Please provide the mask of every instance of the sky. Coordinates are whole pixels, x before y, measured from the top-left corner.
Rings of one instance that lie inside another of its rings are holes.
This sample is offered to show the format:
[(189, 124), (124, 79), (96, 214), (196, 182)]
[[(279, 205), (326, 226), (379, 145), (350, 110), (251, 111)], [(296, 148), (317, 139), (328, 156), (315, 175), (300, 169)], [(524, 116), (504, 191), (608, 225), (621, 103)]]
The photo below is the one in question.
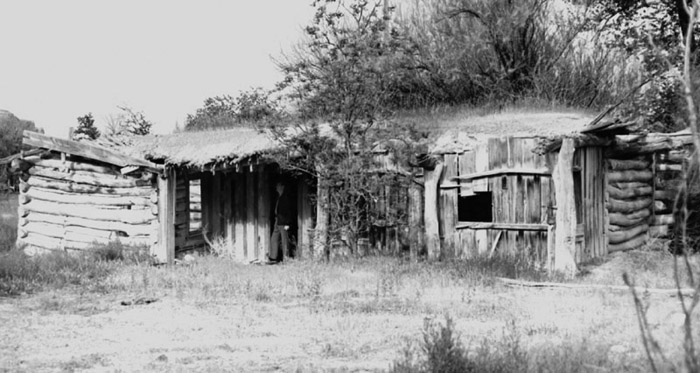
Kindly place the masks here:
[(257, 87), (271, 88), (281, 77), (272, 59), (291, 47), (301, 38), (303, 25), (307, 24), (314, 12), (308, 0), (60, 0), (7, 0), (0, 3), (0, 109), (8, 110), (20, 118), (33, 121), (51, 136), (67, 137), (69, 127), (77, 126), (76, 118), (91, 112), (98, 127), (104, 127), (108, 116), (120, 113), (117, 106), (127, 106), (142, 113), (154, 123), (153, 133), (171, 133), (177, 124), (183, 126), (187, 114), (194, 113), (207, 97), (228, 94), (235, 96), (241, 90)]

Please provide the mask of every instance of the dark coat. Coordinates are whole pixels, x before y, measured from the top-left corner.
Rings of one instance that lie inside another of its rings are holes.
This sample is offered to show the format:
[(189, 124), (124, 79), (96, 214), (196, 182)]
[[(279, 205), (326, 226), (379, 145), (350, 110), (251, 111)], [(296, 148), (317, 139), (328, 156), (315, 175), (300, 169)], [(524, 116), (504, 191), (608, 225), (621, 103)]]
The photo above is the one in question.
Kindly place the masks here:
[(294, 221), (293, 209), (293, 205), (291, 199), (287, 194), (283, 192), (281, 196), (278, 196), (275, 206), (276, 207), (275, 216), (277, 225), (292, 225)]

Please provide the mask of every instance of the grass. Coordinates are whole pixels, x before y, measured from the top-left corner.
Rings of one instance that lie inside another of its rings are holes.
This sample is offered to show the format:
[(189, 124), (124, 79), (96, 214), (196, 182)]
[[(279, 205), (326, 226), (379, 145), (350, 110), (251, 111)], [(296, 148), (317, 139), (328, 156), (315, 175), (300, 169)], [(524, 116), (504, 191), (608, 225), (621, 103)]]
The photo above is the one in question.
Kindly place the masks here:
[(10, 194), (0, 193), (0, 252), (7, 251), (14, 247), (17, 231), (17, 218), (18, 196), (17, 194)]
[[(415, 263), (396, 257), (375, 257), (346, 260), (327, 264), (292, 260), (277, 266), (245, 266), (226, 255), (205, 256), (171, 267), (153, 267), (145, 250), (128, 248), (114, 243), (81, 253), (56, 252), (32, 258), (15, 249), (0, 251), (0, 315), (7, 338), (0, 342), (0, 366), (27, 371), (99, 369), (109, 370), (200, 371), (204, 372), (280, 370), (305, 371), (367, 371), (420, 372), (448, 371), (529, 372), (647, 371), (630, 294), (600, 290), (548, 290), (504, 287), (496, 277), (505, 277), (536, 281), (561, 281), (514, 257), (477, 258), (461, 261)], [(620, 285), (622, 272), (631, 272), (639, 286), (672, 287), (672, 258), (654, 246), (644, 250), (616, 255), (587, 268), (572, 282)], [(650, 302), (649, 317), (655, 328), (673, 336), (678, 306), (664, 298)], [(116, 348), (112, 341), (142, 340), (146, 335), (155, 342)], [(17, 203), (5, 198), (4, 209), (14, 211)], [(677, 341), (667, 337), (659, 342), (672, 348)], [(26, 325), (33, 325), (33, 334), (26, 334)], [(156, 301), (147, 305), (136, 301), (145, 299)], [(54, 351), (50, 357), (42, 357), (45, 350)]]

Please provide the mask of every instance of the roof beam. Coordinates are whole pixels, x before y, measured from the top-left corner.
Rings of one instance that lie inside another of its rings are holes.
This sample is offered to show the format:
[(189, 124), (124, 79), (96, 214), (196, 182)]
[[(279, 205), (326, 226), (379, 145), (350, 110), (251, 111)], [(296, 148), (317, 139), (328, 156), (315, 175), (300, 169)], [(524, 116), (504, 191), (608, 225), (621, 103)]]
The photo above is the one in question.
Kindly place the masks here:
[(121, 167), (132, 166), (136, 166), (146, 168), (151, 171), (162, 172), (162, 168), (154, 163), (122, 154), (107, 148), (92, 144), (57, 138), (30, 131), (25, 130), (23, 134), (23, 144), (31, 146), (88, 158), (93, 159)]

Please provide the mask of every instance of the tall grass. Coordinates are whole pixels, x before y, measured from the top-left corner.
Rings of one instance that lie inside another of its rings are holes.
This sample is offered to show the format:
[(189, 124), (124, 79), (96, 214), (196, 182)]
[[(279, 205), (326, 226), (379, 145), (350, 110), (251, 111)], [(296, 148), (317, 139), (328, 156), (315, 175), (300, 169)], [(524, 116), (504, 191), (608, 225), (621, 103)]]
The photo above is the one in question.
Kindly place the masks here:
[(17, 226), (17, 207), (18, 199), (16, 194), (6, 193), (0, 193), (0, 253), (9, 250), (14, 247), (16, 238)]
[(88, 290), (103, 290), (108, 276), (124, 265), (129, 264), (150, 263), (148, 253), (142, 248), (127, 248), (116, 242), (105, 245), (96, 245), (93, 250), (81, 252), (56, 251), (34, 256), (28, 256), (21, 250), (9, 250), (0, 252), (0, 296), (10, 296), (36, 292), (43, 289), (57, 289), (72, 286), (80, 286)]

